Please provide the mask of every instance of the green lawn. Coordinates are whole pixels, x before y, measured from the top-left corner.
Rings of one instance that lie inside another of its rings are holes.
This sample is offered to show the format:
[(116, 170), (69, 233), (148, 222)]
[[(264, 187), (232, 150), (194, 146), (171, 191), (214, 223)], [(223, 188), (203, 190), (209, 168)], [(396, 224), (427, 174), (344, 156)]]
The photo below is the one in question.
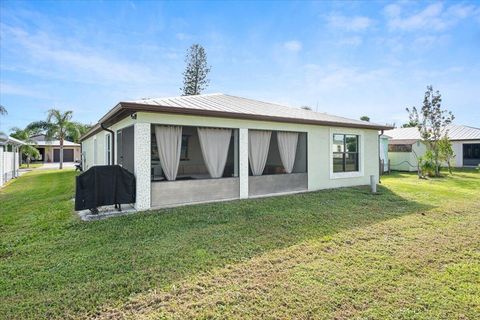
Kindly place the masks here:
[(183, 207), (138, 214), (89, 223), (81, 222), (73, 212), (74, 171), (42, 171), (29, 172), (0, 191), (0, 319), (76, 318), (96, 316), (103, 318), (223, 318), (414, 319), (476, 319), (480, 313), (480, 176), (479, 171), (459, 171), (445, 178), (420, 180), (412, 174), (395, 174), (385, 177), (377, 195), (370, 194), (367, 187), (348, 188), (288, 196)]
[(20, 165), (20, 169), (31, 169), (38, 168), (43, 166), (43, 163), (32, 163), (28, 165), (25, 163), (24, 163)]

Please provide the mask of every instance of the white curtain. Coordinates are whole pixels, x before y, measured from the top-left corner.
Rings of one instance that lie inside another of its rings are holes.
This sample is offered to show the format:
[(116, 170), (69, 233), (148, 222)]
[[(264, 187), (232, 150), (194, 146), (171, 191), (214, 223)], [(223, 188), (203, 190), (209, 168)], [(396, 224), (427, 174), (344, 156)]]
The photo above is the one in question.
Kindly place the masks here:
[(290, 173), (292, 172), (295, 160), (297, 146), (298, 140), (298, 132), (288, 132), (278, 131), (277, 134), (277, 139), (279, 151), (282, 163), (285, 169), (286, 173)]
[(262, 175), (266, 164), (270, 142), (271, 136), (271, 131), (249, 130), (249, 158), (250, 168), (254, 176)]
[(197, 128), (200, 143), (204, 161), (211, 177), (214, 178), (218, 178), (222, 177), (226, 162), (232, 133), (232, 129), (214, 128)]
[(182, 133), (182, 126), (155, 126), (155, 132), (158, 152), (162, 168), (166, 178), (170, 181), (175, 180), (177, 175), (179, 164), (181, 151)]

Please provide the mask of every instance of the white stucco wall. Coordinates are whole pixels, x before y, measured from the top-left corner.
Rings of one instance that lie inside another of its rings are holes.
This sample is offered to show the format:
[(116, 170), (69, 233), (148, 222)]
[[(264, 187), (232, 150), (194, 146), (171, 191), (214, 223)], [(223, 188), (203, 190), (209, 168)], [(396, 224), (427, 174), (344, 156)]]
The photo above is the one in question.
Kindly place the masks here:
[[(141, 122), (157, 124), (163, 124), (197, 126), (205, 126), (248, 129), (281, 130), (290, 131), (307, 132), (308, 154), (308, 190), (315, 190), (345, 186), (360, 185), (364, 185), (369, 184), (369, 175), (374, 175), (378, 182), (378, 134), (377, 130), (344, 128), (337, 128), (313, 125), (259, 121), (239, 119), (233, 119), (210, 117), (141, 112), (137, 114), (137, 122)], [(331, 161), (330, 138), (332, 133), (345, 133), (358, 134), (360, 137), (360, 149), (364, 150), (360, 157), (360, 166), (363, 170), (360, 175), (341, 178), (331, 178), (332, 168)], [(240, 140), (242, 136), (242, 132), (240, 132)], [(242, 158), (242, 150), (239, 157)]]
[[(109, 132), (103, 130), (81, 142), (82, 146), (81, 152), (84, 153), (85, 159), (85, 166), (84, 171), (94, 165), (103, 165), (106, 163), (105, 160), (105, 135), (109, 133)], [(123, 128), (133, 125), (137, 122), (129, 117), (127, 117), (107, 128), (115, 132), (111, 141), (115, 143), (115, 150), (112, 155), (114, 165), (116, 162), (117, 164), (116, 153), (118, 143), (117, 142), (116, 131)], [(97, 139), (97, 148), (98, 152), (97, 159), (97, 163), (94, 163), (94, 140)]]
[(151, 127), (150, 123), (136, 123), (134, 126), (134, 174), (136, 178), (137, 185), (136, 190), (136, 202), (135, 206), (137, 210), (147, 210), (151, 204), (151, 177), (150, 173), (151, 167), (151, 145), (150, 141), (151, 135)]

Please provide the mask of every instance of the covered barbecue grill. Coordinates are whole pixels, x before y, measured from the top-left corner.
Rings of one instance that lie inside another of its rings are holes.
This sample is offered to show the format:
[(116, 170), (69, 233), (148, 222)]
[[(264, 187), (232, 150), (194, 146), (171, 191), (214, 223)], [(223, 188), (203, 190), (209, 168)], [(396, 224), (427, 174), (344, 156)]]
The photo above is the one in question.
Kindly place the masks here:
[(76, 177), (76, 184), (75, 207), (76, 211), (88, 209), (97, 214), (99, 206), (114, 205), (120, 209), (122, 204), (135, 203), (135, 176), (127, 170), (118, 165), (108, 165), (106, 166), (94, 166)]

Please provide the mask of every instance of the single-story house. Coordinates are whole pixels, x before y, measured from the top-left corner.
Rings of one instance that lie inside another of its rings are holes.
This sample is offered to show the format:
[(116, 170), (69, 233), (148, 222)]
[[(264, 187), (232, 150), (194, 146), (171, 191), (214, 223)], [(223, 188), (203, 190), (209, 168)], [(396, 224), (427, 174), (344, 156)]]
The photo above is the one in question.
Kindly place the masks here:
[[(39, 161), (46, 162), (60, 162), (60, 141), (48, 139), (44, 134), (40, 134), (31, 137), (31, 139), (35, 141), (34, 147), (38, 149), (40, 154), (40, 158)], [(81, 145), (64, 139), (63, 146), (63, 162), (72, 162), (80, 160), (81, 154)]]
[[(391, 170), (406, 171), (417, 171), (418, 163), (417, 158), (425, 154), (427, 148), (421, 140), (420, 133), (415, 126), (410, 128), (396, 128), (391, 130), (385, 131), (386, 135), (390, 136), (388, 154), (391, 165)], [(448, 131), (448, 136), (452, 143), (452, 147), (455, 154), (452, 165), (456, 167), (463, 167), (476, 166), (480, 164), (480, 128), (471, 127), (463, 125), (456, 125), (452, 124), (447, 127)]]
[(120, 102), (104, 116), (81, 139), (83, 168), (87, 169), (95, 165), (120, 164), (136, 176), (136, 209), (140, 210), (194, 203), (247, 198), (369, 184), (371, 175), (378, 183), (379, 175), (379, 130), (392, 129), (388, 126), (361, 121), (224, 94), (206, 94), (202, 95)]
[(19, 169), (20, 152), (19, 151), (20, 146), (24, 144), (24, 142), (4, 134), (0, 132), (0, 187), (2, 187), (5, 183), (14, 178), (18, 177), (19, 173), (18, 169)]

